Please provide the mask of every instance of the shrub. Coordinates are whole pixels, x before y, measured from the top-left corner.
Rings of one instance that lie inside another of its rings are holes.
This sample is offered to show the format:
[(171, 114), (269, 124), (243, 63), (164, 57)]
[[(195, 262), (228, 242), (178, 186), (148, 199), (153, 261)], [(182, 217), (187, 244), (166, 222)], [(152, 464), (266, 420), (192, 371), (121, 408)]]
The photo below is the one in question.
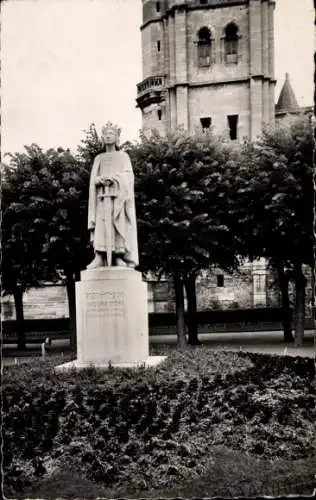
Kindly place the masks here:
[(316, 446), (314, 439), (316, 414), (313, 362), (305, 359), (212, 351), (206, 348), (197, 348), (191, 351), (171, 351), (167, 361), (154, 370), (113, 370), (106, 372), (90, 370), (55, 375), (53, 359), (46, 364), (31, 364), (4, 368), (3, 401), (3, 419), (5, 485), (9, 493), (15, 493), (40, 476), (49, 474), (52, 469), (73, 470), (88, 478), (110, 487), (120, 488), (128, 484), (131, 491), (144, 483), (149, 488), (159, 488), (202, 473), (201, 464), (213, 447), (221, 446), (271, 460), (278, 458), (291, 460), (312, 456)]

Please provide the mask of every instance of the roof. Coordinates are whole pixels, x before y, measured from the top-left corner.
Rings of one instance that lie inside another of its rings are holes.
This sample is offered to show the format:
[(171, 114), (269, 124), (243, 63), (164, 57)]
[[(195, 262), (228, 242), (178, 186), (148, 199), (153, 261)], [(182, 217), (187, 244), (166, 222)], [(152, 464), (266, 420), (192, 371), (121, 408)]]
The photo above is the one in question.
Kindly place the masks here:
[(288, 72), (285, 76), (285, 81), (281, 90), (278, 101), (276, 105), (276, 111), (283, 112), (288, 112), (292, 111), (299, 110), (299, 106), (296, 99), (295, 95), (290, 82)]

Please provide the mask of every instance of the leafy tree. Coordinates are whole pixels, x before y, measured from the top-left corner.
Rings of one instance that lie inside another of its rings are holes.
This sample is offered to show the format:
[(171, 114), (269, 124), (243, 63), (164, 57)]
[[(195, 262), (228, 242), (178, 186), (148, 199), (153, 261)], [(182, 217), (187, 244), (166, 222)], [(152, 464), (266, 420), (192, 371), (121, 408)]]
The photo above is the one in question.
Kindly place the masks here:
[(230, 145), (210, 134), (197, 134), (191, 137), (180, 130), (165, 137), (160, 137), (156, 132), (149, 138), (143, 136), (141, 143), (128, 148), (133, 163), (136, 180), (136, 202), (140, 256), (140, 269), (145, 272), (150, 271), (159, 276), (163, 274), (172, 277), (175, 291), (178, 341), (181, 346), (185, 344), (184, 297), (184, 286), (187, 292), (188, 310), (189, 343), (198, 344), (197, 331), (195, 282), (200, 270), (212, 266), (218, 266), (230, 272), (238, 266), (238, 260), (236, 252), (237, 242), (237, 234), (233, 227), (236, 219), (233, 193), (235, 192), (235, 161), (238, 157)]
[[(47, 277), (43, 263), (43, 256), (42, 251), (45, 240), (45, 230), (46, 224), (45, 215), (48, 209), (47, 202), (39, 192), (38, 185), (42, 167), (41, 163), (36, 160), (37, 146), (26, 147), (27, 153), (10, 155), (10, 165), (2, 165), (2, 201), (1, 205), (2, 215), (2, 261), (1, 265), (2, 281), (2, 293), (13, 295), (15, 305), (18, 349), (25, 349), (24, 313), (23, 308), (23, 293), (32, 286), (41, 286), (41, 280)], [(46, 188), (45, 179), (42, 179), (42, 193)]]
[(283, 302), (285, 339), (290, 340), (288, 284), (291, 279), (295, 285), (295, 341), (297, 345), (302, 344), (304, 331), (305, 292), (306, 280), (303, 270), (303, 265), (314, 266), (313, 201), (313, 138), (309, 118), (301, 117), (287, 126), (277, 128), (274, 132), (266, 131), (257, 143), (244, 145), (242, 173), (244, 185), (240, 192), (240, 204), (244, 213), (242, 220), (242, 233), (251, 258), (262, 256), (267, 258), (271, 266), (277, 270)]
[(46, 152), (50, 165), (50, 171), (46, 174), (46, 178), (52, 187), (52, 196), (53, 202), (48, 220), (47, 231), (48, 237), (44, 249), (47, 267), (57, 274), (65, 283), (67, 291), (71, 334), (71, 348), (76, 349), (76, 313), (75, 290), (75, 281), (80, 279), (80, 271), (85, 268), (92, 256), (92, 252), (89, 241), (89, 235), (87, 229), (87, 213), (89, 172), (84, 163), (79, 161), (68, 151), (60, 148), (56, 151), (51, 149)]
[[(20, 273), (17, 279), (21, 282), (21, 273), (25, 267), (25, 258), (29, 259), (28, 274), (30, 287), (38, 285), (38, 278), (62, 279), (66, 285), (68, 297), (72, 347), (76, 347), (75, 288), (75, 279), (79, 277), (80, 271), (88, 261), (90, 248), (86, 229), (88, 184), (89, 174), (81, 163), (76, 160), (71, 153), (60, 148), (44, 151), (33, 143), (30, 147), (25, 147), (27, 153), (10, 155), (10, 166), (6, 173), (6, 181), (7, 189), (4, 193), (4, 204), (6, 208), (4, 213), (7, 248), (9, 253), (14, 241), (15, 249), (15, 269)], [(3, 263), (6, 274), (10, 274), (10, 254), (7, 253)], [(26, 285), (21, 288), (24, 291)]]
[(77, 153), (76, 157), (80, 163), (84, 164), (87, 170), (91, 169), (94, 159), (97, 155), (101, 153), (107, 151), (99, 136), (94, 123), (92, 123), (87, 130), (84, 131), (85, 135), (80, 144), (77, 148)]

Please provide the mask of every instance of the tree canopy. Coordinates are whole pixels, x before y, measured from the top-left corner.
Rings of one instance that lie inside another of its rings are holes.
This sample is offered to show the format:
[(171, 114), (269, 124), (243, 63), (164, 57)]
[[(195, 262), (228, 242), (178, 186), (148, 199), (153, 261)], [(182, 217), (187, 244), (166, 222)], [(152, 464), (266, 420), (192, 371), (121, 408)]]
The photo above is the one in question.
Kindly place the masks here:
[[(70, 152), (61, 148), (44, 151), (36, 144), (25, 147), (25, 153), (11, 154), (9, 165), (4, 168), (2, 190), (2, 231), (3, 249), (2, 256), (3, 278), (3, 290), (8, 293), (16, 293), (16, 283), (21, 295), (29, 287), (39, 285), (42, 280), (56, 281), (61, 279), (65, 280), (66, 285), (72, 287), (72, 298), (70, 302), (70, 317), (74, 311), (74, 283), (75, 277), (87, 262), (89, 252), (91, 252), (88, 235), (86, 230), (88, 182), (89, 174)], [(20, 317), (23, 321), (22, 301), (20, 296), (19, 302)]]
[(234, 178), (232, 174), (235, 165), (231, 147), (211, 134), (197, 134), (191, 137), (181, 131), (164, 137), (155, 134), (149, 138), (143, 137), (142, 142), (128, 149), (131, 156), (136, 180), (136, 200), (140, 253), (140, 265), (142, 269), (169, 275), (176, 273), (184, 277), (197, 272), (202, 268), (214, 265), (230, 270), (237, 266), (238, 260), (236, 253), (236, 233), (232, 225), (234, 209), (231, 195), (234, 190)]
[(289, 265), (302, 264), (312, 265), (314, 240), (313, 231), (313, 205), (314, 201), (313, 184), (313, 140), (312, 131), (308, 118), (301, 118), (284, 127), (279, 127), (273, 132), (265, 132), (257, 143), (244, 145), (241, 170), (245, 186), (240, 191), (240, 201), (243, 207), (244, 214), (243, 221), (243, 230), (250, 257), (263, 256), (269, 259), (285, 262)]
[[(139, 143), (125, 143), (122, 147), (131, 157), (135, 178), (135, 194), (141, 271), (168, 275), (178, 280), (179, 290), (187, 280), (194, 280), (200, 270), (214, 266), (230, 272), (245, 258), (252, 260), (264, 256), (275, 268), (288, 270), (297, 286), (302, 276), (302, 264), (312, 266), (314, 262), (314, 244), (313, 139), (312, 130), (308, 119), (300, 118), (287, 127), (264, 132), (260, 140), (254, 143), (247, 142), (241, 147), (216, 136), (212, 132), (190, 135), (180, 130), (163, 137), (154, 132), (150, 138), (143, 135)], [(44, 279), (64, 279), (68, 287), (70, 309), (74, 312), (74, 282), (88, 262), (92, 254), (87, 227), (87, 212), (89, 177), (94, 158), (104, 147), (93, 123), (86, 132), (75, 156), (61, 148), (44, 151), (35, 144), (25, 147), (25, 153), (10, 154), (10, 163), (2, 171), (2, 263), (3, 289), (5, 293), (24, 292), (29, 286), (36, 286)]]
[[(242, 152), (242, 174), (244, 186), (240, 191), (240, 201), (242, 208), (241, 226), (245, 247), (251, 259), (262, 256), (268, 259), (269, 264), (277, 270), (281, 289), (285, 315), (289, 316), (288, 282), (292, 280), (295, 284), (295, 338), (297, 345), (302, 343), (304, 328), (305, 292), (306, 280), (302, 265), (314, 266), (314, 197), (313, 174), (313, 152), (314, 146), (312, 128), (308, 117), (301, 117), (282, 127), (278, 127), (273, 131), (265, 131), (260, 140), (252, 144), (246, 144)], [(285, 336), (291, 337), (290, 331)]]
[(127, 147), (127, 152), (131, 155), (135, 176), (136, 204), (140, 258), (140, 270), (152, 272), (158, 276), (167, 275), (173, 278), (175, 291), (178, 339), (180, 344), (184, 344), (184, 286), (187, 293), (189, 343), (197, 344), (197, 309), (195, 283), (199, 271), (214, 266), (230, 271), (237, 268), (239, 261), (237, 250), (239, 246), (236, 225), (235, 183), (234, 177), (237, 166), (238, 154), (230, 144), (210, 133), (197, 133), (192, 136), (180, 130), (163, 137), (156, 133), (149, 137), (143, 136), (140, 143)]

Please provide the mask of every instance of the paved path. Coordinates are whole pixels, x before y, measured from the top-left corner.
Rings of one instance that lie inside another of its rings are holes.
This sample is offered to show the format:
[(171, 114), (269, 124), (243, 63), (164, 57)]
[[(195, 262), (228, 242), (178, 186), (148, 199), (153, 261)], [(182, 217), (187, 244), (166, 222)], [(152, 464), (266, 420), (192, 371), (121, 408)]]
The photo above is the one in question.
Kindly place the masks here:
[[(316, 350), (314, 344), (314, 331), (309, 331), (305, 332), (304, 344), (301, 348), (296, 348), (291, 344), (285, 344), (283, 340), (283, 331), (274, 331), (272, 332), (244, 332), (220, 333), (200, 334), (199, 337), (201, 343), (210, 347), (224, 349), (230, 351), (255, 352), (266, 354), (288, 355), (292, 356), (311, 357), (315, 357)], [(167, 335), (169, 336), (150, 337), (151, 345), (160, 344), (176, 344), (176, 335)]]
[[(285, 344), (283, 340), (283, 331), (251, 332), (209, 333), (203, 333), (199, 335), (201, 343), (211, 348), (222, 349), (230, 351), (257, 352), (265, 354), (285, 355), (316, 358), (316, 351), (314, 341), (314, 331), (310, 330), (305, 332), (303, 347), (296, 348), (291, 344)], [(30, 351), (27, 356), (23, 356), (23, 353), (17, 353), (15, 344), (3, 344), (3, 365), (15, 364), (15, 358), (19, 358), (19, 362), (25, 361), (31, 356), (40, 356), (40, 345), (26, 344)], [(164, 344), (175, 345), (177, 340), (176, 335), (159, 335), (151, 336), (149, 339), (151, 345), (159, 345)], [(60, 353), (69, 351), (69, 340), (54, 340), (54, 352)]]
[[(291, 344), (285, 344), (283, 338), (283, 331), (268, 332), (243, 332), (221, 333), (200, 334), (199, 337), (201, 343), (211, 347), (224, 349), (232, 351), (255, 352), (259, 352), (268, 354), (289, 355), (294, 356), (311, 357), (315, 357), (314, 335), (314, 331), (305, 331), (304, 344), (301, 348), (296, 348)], [(171, 344), (176, 343), (176, 335), (169, 335), (168, 336), (150, 337), (151, 344)]]

